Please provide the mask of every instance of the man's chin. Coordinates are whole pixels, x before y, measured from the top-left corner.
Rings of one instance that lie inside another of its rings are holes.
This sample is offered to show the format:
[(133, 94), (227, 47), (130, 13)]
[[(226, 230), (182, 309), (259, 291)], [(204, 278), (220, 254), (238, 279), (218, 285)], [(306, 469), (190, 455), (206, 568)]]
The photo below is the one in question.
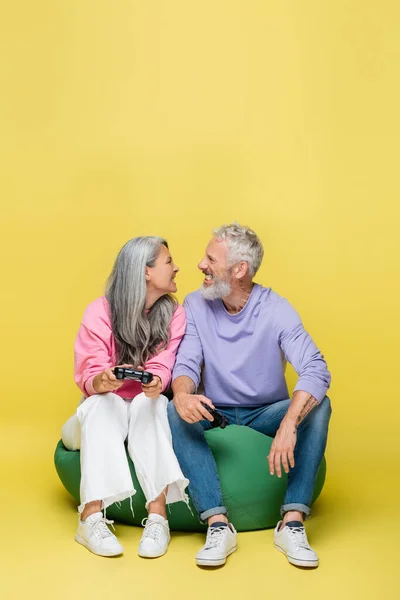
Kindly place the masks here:
[(202, 285), (200, 289), (202, 296), (205, 300), (215, 300), (216, 298), (214, 291), (212, 288), (212, 286), (208, 287)]
[(203, 285), (200, 289), (202, 295), (205, 300), (212, 300), (221, 299), (225, 297), (229, 296), (232, 290), (231, 286), (229, 283), (222, 281), (213, 283), (212, 285)]

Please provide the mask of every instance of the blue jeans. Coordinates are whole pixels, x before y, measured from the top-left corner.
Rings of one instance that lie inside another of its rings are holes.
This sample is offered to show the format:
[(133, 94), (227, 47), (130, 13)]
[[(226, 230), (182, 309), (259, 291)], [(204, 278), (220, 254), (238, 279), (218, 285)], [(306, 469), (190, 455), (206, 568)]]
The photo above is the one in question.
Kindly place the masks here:
[[(190, 481), (189, 492), (201, 521), (206, 522), (209, 517), (218, 514), (227, 514), (227, 509), (224, 505), (215, 461), (204, 435), (204, 431), (211, 428), (211, 424), (207, 419), (190, 425), (180, 417), (172, 401), (168, 403), (168, 414), (172, 435), (174, 450), (184, 474)], [(296, 445), (294, 454), (295, 460), (295, 467), (289, 471), (284, 502), (281, 508), (281, 515), (291, 510), (297, 510), (308, 516), (311, 512), (310, 507), (317, 474), (326, 446), (331, 409), (330, 401), (327, 395), (306, 417), (298, 428)], [(258, 407), (249, 408), (241, 407), (218, 407), (218, 411), (225, 415), (231, 424), (247, 426), (268, 436), (274, 437), (291, 402), (289, 399)]]

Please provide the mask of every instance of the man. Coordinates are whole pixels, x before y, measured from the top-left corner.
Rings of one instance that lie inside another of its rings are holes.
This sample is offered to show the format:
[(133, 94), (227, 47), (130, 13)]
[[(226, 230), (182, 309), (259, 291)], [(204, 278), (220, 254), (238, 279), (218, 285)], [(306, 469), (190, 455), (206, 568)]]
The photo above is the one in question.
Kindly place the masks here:
[[(205, 277), (202, 289), (188, 295), (184, 303), (187, 319), (187, 330), (179, 348), (173, 375), (173, 402), (169, 403), (168, 411), (175, 451), (184, 474), (190, 480), (189, 491), (201, 521), (208, 524), (206, 543), (196, 556), (196, 564), (203, 566), (215, 566), (224, 564), (228, 555), (237, 549), (237, 533), (227, 517), (227, 509), (224, 505), (214, 459), (203, 433), (212, 426), (212, 417), (203, 404), (222, 412), (231, 423), (248, 426), (274, 438), (268, 458), (269, 473), (281, 477), (283, 469), (288, 475), (288, 484), (281, 512), (282, 518), (274, 532), (274, 544), (295, 566), (318, 567), (318, 556), (309, 546), (303, 522), (304, 517), (308, 516), (317, 472), (325, 451), (331, 408), (326, 393), (330, 383), (330, 375), (322, 355), (304, 328), (298, 315), (289, 302), (271, 290), (254, 283), (253, 278), (262, 262), (263, 248), (256, 234), (248, 228), (235, 223), (217, 229), (199, 266)], [(284, 374), (285, 361), (290, 361), (299, 376), (293, 395), (290, 401)], [(201, 378), (205, 395), (196, 394)]]

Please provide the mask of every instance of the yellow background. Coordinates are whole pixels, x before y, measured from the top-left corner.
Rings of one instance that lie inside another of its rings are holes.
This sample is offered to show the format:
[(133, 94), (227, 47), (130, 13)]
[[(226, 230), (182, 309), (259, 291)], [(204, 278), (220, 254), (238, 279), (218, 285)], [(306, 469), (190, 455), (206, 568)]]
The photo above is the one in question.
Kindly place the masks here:
[[(62, 2), (16, 0), (3, 8), (0, 16), (1, 82), (0, 118), (1, 272), (2, 385), (0, 470), (2, 515), (1, 586), (6, 586), (6, 597), (105, 598), (130, 594), (137, 598), (174, 597), (256, 597), (395, 598), (399, 527), (396, 512), (399, 495), (399, 402), (397, 384), (399, 333), (399, 111), (400, 7), (395, 0), (276, 1), (262, 0), (147, 1), (73, 0)], [(148, 563), (135, 556), (140, 530), (118, 525), (118, 533), (127, 550), (122, 560), (106, 560), (89, 554), (73, 542), (76, 514), (53, 469), (52, 454), (63, 422), (73, 411), (79, 396), (72, 379), (73, 341), (85, 306), (101, 293), (117, 252), (127, 239), (142, 234), (165, 235), (180, 269), (178, 299), (201, 284), (197, 266), (213, 227), (235, 220), (255, 228), (265, 245), (265, 259), (256, 280), (290, 299), (323, 352), (333, 375), (331, 395), (334, 410), (328, 451), (328, 481), (308, 528), (310, 540), (320, 554), (321, 568), (311, 573), (294, 569), (272, 547), (272, 530), (240, 535), (240, 548), (224, 569), (207, 573), (195, 568), (193, 556), (202, 543), (201, 535), (174, 535), (167, 557)]]

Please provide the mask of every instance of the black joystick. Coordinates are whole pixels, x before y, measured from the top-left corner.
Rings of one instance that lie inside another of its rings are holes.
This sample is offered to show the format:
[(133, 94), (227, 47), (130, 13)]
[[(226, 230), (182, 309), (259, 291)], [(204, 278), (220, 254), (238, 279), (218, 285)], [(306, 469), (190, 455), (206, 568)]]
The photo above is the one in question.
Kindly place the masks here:
[(213, 409), (205, 403), (201, 402), (202, 406), (209, 412), (214, 419), (211, 423), (212, 427), (214, 428), (219, 427), (223, 429), (229, 424), (228, 420), (224, 415), (220, 413), (215, 409)]
[(130, 380), (135, 380), (139, 381), (144, 384), (150, 383), (153, 379), (153, 374), (150, 372), (122, 367), (116, 367), (113, 369), (116, 379), (121, 380), (125, 379)]

